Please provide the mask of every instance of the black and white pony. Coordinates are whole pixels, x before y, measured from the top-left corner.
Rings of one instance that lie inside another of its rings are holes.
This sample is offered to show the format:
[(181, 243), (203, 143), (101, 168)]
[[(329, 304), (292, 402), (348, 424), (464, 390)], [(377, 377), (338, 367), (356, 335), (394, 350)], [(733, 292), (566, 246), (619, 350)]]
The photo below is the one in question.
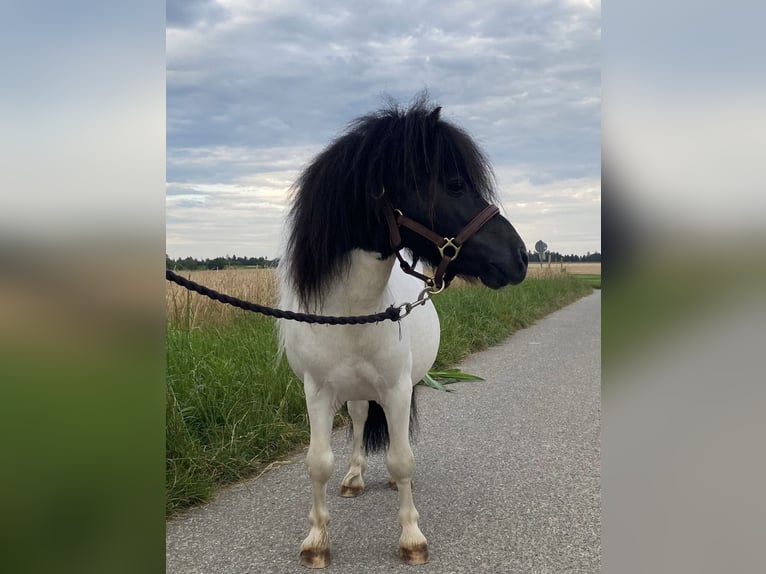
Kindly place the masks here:
[[(358, 119), (311, 162), (296, 182), (285, 253), (280, 266), (280, 306), (286, 309), (336, 316), (367, 315), (416, 299), (426, 286), (428, 295), (443, 288), (456, 275), (477, 278), (492, 289), (522, 282), (527, 270), (527, 249), (515, 230), (495, 209), (494, 175), (486, 158), (466, 133), (440, 117), (440, 110), (421, 96), (406, 110), (394, 104)], [(425, 375), (435, 360), (440, 340), (439, 318), (429, 300), (397, 324), (389, 321), (370, 325), (322, 326), (280, 320), (280, 343), (294, 372), (303, 381), (311, 429), (310, 444), (306, 460), (313, 491), (309, 533), (301, 545), (300, 560), (304, 566), (322, 568), (331, 562), (326, 488), (334, 466), (330, 443), (334, 412), (346, 401), (353, 425), (353, 452), (341, 488), (341, 496), (356, 496), (364, 492), (365, 452), (387, 446), (387, 468), (399, 494), (401, 533), (398, 556), (409, 564), (428, 562), (427, 541), (420, 529), (411, 489), (414, 461), (409, 439), (412, 387)], [(441, 270), (427, 285), (395, 264), (400, 247)]]

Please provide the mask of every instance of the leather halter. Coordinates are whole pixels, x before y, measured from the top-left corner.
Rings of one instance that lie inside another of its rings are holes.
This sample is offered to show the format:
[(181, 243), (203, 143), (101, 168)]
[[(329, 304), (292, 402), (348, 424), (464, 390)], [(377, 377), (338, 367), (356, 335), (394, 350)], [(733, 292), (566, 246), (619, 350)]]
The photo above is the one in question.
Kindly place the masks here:
[[(386, 201), (384, 205), (384, 213), (388, 224), (390, 244), (395, 251), (398, 260), (403, 271), (424, 281), (429, 288), (438, 292), (447, 287), (450, 282), (444, 280), (445, 273), (450, 262), (457, 258), (464, 243), (477, 232), (491, 219), (500, 212), (496, 205), (489, 205), (480, 212), (454, 237), (450, 238), (441, 236), (432, 230), (405, 215)], [(441, 256), (441, 260), (432, 278), (419, 272), (414, 269), (417, 259), (417, 255), (412, 264), (408, 263), (400, 253), (403, 246), (399, 227), (405, 227), (435, 244)]]

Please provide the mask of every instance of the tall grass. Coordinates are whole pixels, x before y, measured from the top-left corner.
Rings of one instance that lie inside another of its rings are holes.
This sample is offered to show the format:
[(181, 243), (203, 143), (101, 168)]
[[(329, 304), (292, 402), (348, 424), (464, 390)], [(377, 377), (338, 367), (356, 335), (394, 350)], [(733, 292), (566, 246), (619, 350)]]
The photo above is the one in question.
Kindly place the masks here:
[[(212, 289), (249, 301), (265, 305), (274, 305), (277, 300), (277, 284), (276, 273), (274, 269), (247, 268), (243, 269), (208, 270), (179, 272), (177, 273)], [(171, 323), (175, 325), (183, 324), (188, 328), (196, 326), (225, 325), (236, 319), (241, 318), (243, 311), (196, 294), (174, 283), (168, 283), (166, 291), (166, 315)]]
[[(271, 319), (237, 310), (169, 286), (167, 300), (167, 352), (166, 509), (168, 513), (207, 500), (217, 487), (252, 474), (308, 440), (309, 431), (302, 386), (294, 376), (283, 358), (278, 360), (275, 327)], [(434, 298), (442, 324), (442, 341), (435, 368), (445, 368), (458, 362), (470, 353), (500, 342), (514, 331), (590, 292), (589, 286), (572, 276), (560, 273), (550, 273), (527, 279), (521, 286), (494, 291), (479, 286), (457, 285)], [(275, 302), (273, 271), (267, 270), (209, 272), (213, 277), (203, 277), (194, 272), (193, 279), (233, 295), (268, 304)], [(260, 299), (247, 293), (259, 292)]]
[(273, 322), (266, 318), (245, 316), (233, 319), (228, 325), (190, 328), (169, 323), (167, 331), (167, 401), (166, 405), (167, 511), (205, 500), (218, 485), (232, 482), (308, 439), (308, 424), (302, 388), (284, 360), (277, 361)]

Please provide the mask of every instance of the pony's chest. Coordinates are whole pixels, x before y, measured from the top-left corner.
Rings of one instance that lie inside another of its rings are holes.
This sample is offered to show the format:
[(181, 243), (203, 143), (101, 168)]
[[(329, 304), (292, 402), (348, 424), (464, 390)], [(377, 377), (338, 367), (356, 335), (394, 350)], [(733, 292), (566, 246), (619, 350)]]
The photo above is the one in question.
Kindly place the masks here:
[(398, 374), (406, 368), (410, 362), (410, 350), (398, 337), (398, 329), (393, 330), (380, 325), (369, 326), (334, 327), (330, 330), (313, 328), (310, 332), (296, 338), (296, 344), (287, 346), (288, 358), (304, 373), (310, 373), (313, 378), (329, 383), (341, 386), (356, 384), (378, 384), (381, 379), (398, 378)]

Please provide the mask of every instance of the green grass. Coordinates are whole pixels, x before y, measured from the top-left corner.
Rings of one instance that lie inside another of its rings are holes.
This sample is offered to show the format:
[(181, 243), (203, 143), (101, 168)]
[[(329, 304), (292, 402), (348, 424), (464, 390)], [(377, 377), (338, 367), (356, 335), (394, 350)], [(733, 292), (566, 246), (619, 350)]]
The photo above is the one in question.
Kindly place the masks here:
[[(276, 360), (277, 346), (273, 320), (245, 312), (225, 325), (198, 325), (193, 327), (181, 317), (167, 323), (166, 479), (166, 510), (168, 514), (208, 499), (218, 487), (256, 473), (266, 465), (307, 442), (309, 431), (302, 386), (291, 372), (284, 359)], [(528, 326), (541, 317), (589, 293), (592, 288), (572, 275), (529, 278), (520, 286), (494, 291), (478, 286), (455, 287), (433, 298), (442, 322), (442, 342), (434, 368), (442, 370), (457, 363), (471, 353), (500, 342), (516, 330)], [(341, 413), (336, 422), (345, 420)]]
[(582, 281), (583, 281), (595, 289), (601, 289), (601, 274), (579, 274), (575, 276)]
[(276, 362), (276, 341), (273, 321), (263, 317), (244, 315), (225, 327), (189, 329), (168, 325), (167, 334), (166, 472), (166, 510), (170, 511), (206, 500), (217, 486), (234, 481), (308, 440), (308, 424), (302, 387), (283, 360)]

